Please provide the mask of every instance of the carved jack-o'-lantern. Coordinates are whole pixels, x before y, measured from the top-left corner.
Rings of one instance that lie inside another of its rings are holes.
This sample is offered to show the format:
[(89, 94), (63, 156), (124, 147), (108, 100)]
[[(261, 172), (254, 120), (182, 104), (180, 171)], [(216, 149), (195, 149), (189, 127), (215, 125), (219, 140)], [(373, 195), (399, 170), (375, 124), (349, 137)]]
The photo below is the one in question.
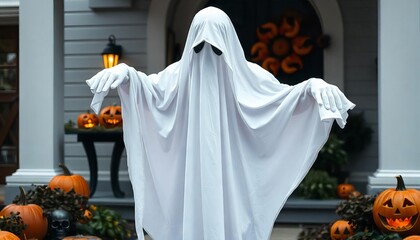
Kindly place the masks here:
[(355, 187), (351, 184), (347, 183), (342, 183), (337, 186), (337, 194), (339, 198), (343, 199), (347, 199), (351, 193), (353, 193), (355, 191)]
[(264, 42), (258, 42), (254, 44), (251, 49), (251, 57), (254, 62), (257, 62), (262, 61), (266, 58), (268, 57), (269, 53), (267, 46)]
[(99, 120), (101, 125), (106, 128), (122, 127), (122, 115), (121, 106), (108, 106), (106, 107), (105, 107), (101, 110)]
[(338, 221), (334, 222), (330, 229), (330, 236), (332, 240), (344, 240), (353, 235), (354, 231), (348, 221), (342, 220), (336, 220)]
[(397, 233), (403, 236), (407, 236), (420, 233), (420, 222), (419, 218), (420, 206), (420, 191), (413, 189), (406, 189), (404, 183), (402, 176), (397, 176), (397, 186), (395, 190), (393, 188), (385, 190), (378, 195), (373, 205), (372, 213), (376, 226), (382, 231), (386, 233)]
[(270, 22), (260, 25), (257, 29), (257, 36), (260, 41), (267, 43), (272, 39), (278, 34), (278, 28), (276, 24), (271, 22)]
[(98, 125), (99, 124), (99, 120), (96, 114), (92, 113), (91, 114), (89, 110), (85, 113), (83, 113), (78, 116), (77, 123), (78, 127), (81, 128), (87, 129), (92, 128)]

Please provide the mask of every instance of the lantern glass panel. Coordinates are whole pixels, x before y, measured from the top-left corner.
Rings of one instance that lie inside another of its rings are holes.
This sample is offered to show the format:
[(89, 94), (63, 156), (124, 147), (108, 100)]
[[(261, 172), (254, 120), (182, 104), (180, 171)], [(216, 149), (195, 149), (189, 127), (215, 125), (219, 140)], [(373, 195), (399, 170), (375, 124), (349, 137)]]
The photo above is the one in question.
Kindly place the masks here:
[(103, 60), (104, 66), (105, 68), (109, 68), (114, 66), (118, 64), (119, 58), (120, 57), (116, 54), (115, 54), (109, 53), (111, 54), (103, 54)]

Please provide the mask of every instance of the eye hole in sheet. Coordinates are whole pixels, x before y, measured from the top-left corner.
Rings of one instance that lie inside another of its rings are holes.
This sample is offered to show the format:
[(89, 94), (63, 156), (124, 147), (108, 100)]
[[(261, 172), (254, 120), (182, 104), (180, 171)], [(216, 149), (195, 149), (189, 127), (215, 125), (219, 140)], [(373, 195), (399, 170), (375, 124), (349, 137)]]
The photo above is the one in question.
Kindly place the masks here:
[[(202, 42), (196, 46), (194, 48), (195, 53), (199, 54), (198, 53), (203, 49), (205, 43), (204, 41)], [(223, 52), (217, 48), (211, 45), (213, 51), (216, 55), (220, 56)]]

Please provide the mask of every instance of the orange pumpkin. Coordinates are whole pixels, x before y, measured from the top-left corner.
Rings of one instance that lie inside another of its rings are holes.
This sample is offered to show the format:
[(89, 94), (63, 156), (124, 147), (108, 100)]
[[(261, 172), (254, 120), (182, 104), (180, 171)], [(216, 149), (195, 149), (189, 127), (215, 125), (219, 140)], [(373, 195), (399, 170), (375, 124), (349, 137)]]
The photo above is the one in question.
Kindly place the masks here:
[(10, 216), (11, 212), (15, 213), (19, 212), (23, 222), (27, 225), (23, 232), (29, 240), (30, 238), (39, 239), (43, 239), (46, 235), (48, 228), (48, 223), (47, 219), (43, 216), (43, 209), (39, 206), (35, 204), (27, 204), (26, 198), (26, 194), (23, 188), (19, 186), (20, 192), (20, 197), (18, 203), (14, 204), (10, 204), (6, 206), (1, 210), (0, 215), (3, 216)]
[(16, 236), (16, 235), (10, 232), (6, 231), (1, 231), (0, 229), (0, 240), (20, 240), (20, 238)]
[(420, 235), (414, 235), (404, 238), (404, 240), (420, 240)]
[(346, 199), (350, 197), (348, 196), (356, 190), (354, 186), (352, 184), (346, 183), (342, 183), (337, 186), (337, 196), (342, 199)]
[(251, 48), (251, 57), (252, 61), (257, 62), (262, 61), (266, 58), (267, 58), (269, 54), (267, 46), (264, 42), (256, 42)]
[(267, 43), (272, 39), (278, 34), (278, 29), (276, 24), (271, 22), (269, 22), (267, 23), (261, 24), (257, 29), (257, 36), (260, 41)]
[(420, 234), (420, 222), (419, 218), (420, 208), (420, 191), (413, 189), (406, 189), (402, 176), (400, 175), (396, 177), (397, 179), (397, 187), (394, 189), (392, 188), (385, 190), (378, 195), (373, 205), (372, 212), (375, 224), (383, 233), (397, 233), (403, 237), (411, 235)]
[(293, 50), (296, 54), (301, 55), (301, 56), (309, 54), (312, 51), (313, 47), (313, 43), (312, 39), (308, 36), (298, 36), (292, 39), (292, 46)]
[(101, 240), (101, 238), (94, 236), (90, 236), (79, 235), (75, 236), (68, 236), (62, 239), (65, 240), (71, 240), (75, 239), (82, 240)]
[(58, 165), (63, 169), (64, 173), (63, 175), (60, 175), (53, 177), (50, 181), (48, 185), (49, 188), (54, 189), (58, 188), (61, 189), (66, 192), (73, 190), (78, 194), (85, 197), (89, 197), (90, 192), (89, 187), (85, 179), (80, 175), (76, 174), (72, 174), (66, 166), (62, 163)]
[(289, 54), (291, 49), (290, 46), (290, 44), (288, 40), (281, 36), (277, 37), (273, 40), (271, 47), (273, 54), (279, 57), (282, 57)]
[(99, 125), (99, 120), (96, 114), (92, 113), (91, 114), (89, 110), (85, 113), (83, 113), (78, 116), (77, 121), (78, 128), (89, 129)]
[(348, 221), (342, 220), (336, 220), (332, 225), (330, 229), (330, 236), (332, 240), (344, 240), (353, 235), (354, 234), (354, 230)]
[(281, 68), (283, 72), (287, 74), (290, 74), (294, 73), (303, 68), (303, 63), (301, 59), (298, 55), (295, 54), (291, 54), (283, 59), (281, 63)]
[(270, 57), (268, 58), (266, 58), (262, 64), (262, 67), (273, 74), (273, 75), (277, 75), (279, 71), (280, 66), (280, 62), (276, 58)]
[(117, 106), (113, 105), (115, 106), (108, 106), (103, 108), (100, 113), (100, 116), (99, 120), (101, 125), (106, 128), (122, 127), (122, 123), (123, 123), (122, 119), (122, 115), (121, 106)]

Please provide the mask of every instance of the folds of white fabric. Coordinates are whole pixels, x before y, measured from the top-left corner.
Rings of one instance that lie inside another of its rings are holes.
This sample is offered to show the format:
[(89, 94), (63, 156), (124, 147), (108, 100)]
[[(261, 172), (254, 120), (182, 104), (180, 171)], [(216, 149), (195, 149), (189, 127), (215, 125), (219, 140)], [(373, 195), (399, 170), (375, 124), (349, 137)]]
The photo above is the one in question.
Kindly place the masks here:
[[(293, 86), (281, 85), (273, 76), (258, 66), (246, 61), (232, 24), (223, 12), (214, 8), (206, 8), (197, 14), (190, 29), (182, 59), (159, 73), (147, 76), (130, 67), (128, 82), (119, 86), (118, 90), (122, 105), (124, 125), (124, 139), (127, 152), (129, 173), (135, 197), (137, 234), (142, 235), (143, 228), (155, 239), (179, 239), (244, 240), (269, 239), (273, 223), (287, 199), (306, 174), (326, 140), (334, 119), (343, 127), (347, 117), (347, 111), (355, 106), (344, 95), (340, 95), (344, 110), (333, 112), (319, 105), (309, 93), (309, 80)], [(192, 48), (204, 40), (205, 44), (201, 52), (195, 54)], [(221, 56), (212, 53), (211, 46), (215, 46), (223, 52)]]

